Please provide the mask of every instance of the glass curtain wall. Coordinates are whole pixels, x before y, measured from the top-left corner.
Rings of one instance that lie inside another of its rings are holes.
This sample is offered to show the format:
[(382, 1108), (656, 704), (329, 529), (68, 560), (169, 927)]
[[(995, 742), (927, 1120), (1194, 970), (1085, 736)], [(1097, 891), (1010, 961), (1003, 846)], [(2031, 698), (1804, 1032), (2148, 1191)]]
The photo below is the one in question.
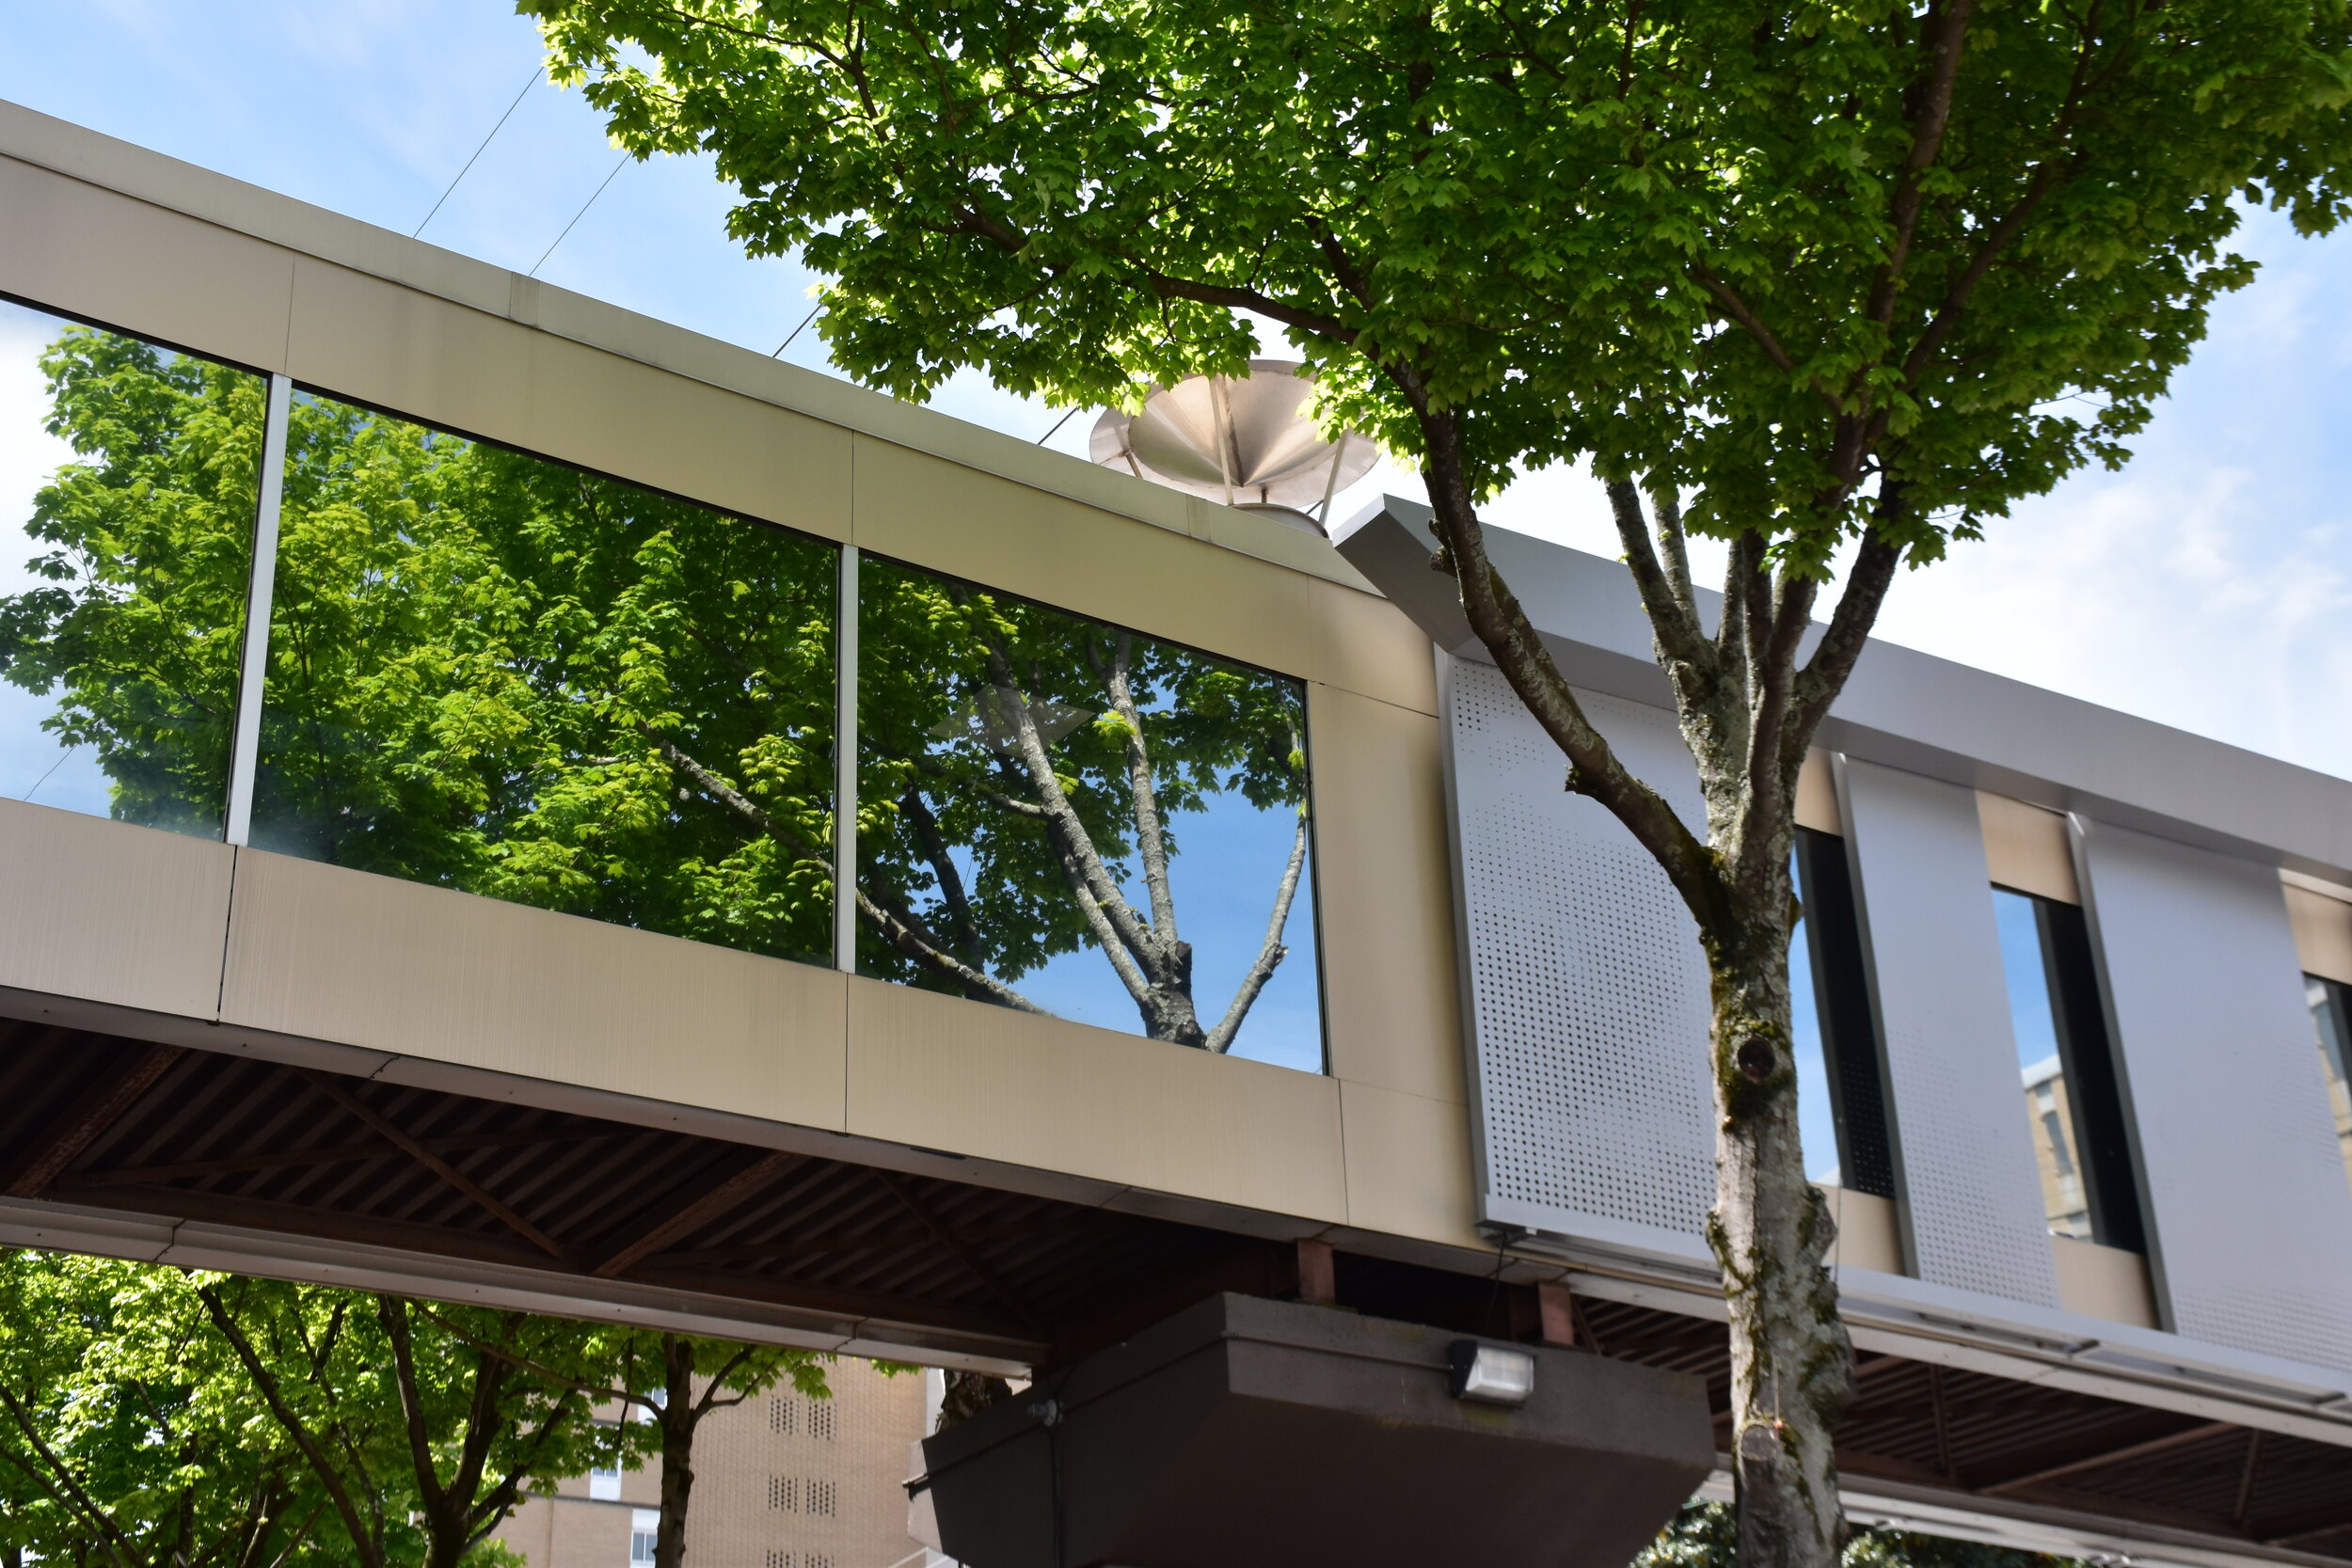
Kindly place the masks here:
[(838, 547), (573, 467), (310, 391), (293, 396), (287, 426), (251, 782), (231, 778), (270, 379), (0, 300), (0, 506), (22, 540), (0, 585), (0, 786), (8, 796), (218, 838), (233, 810), (256, 847), (786, 958), (839, 965), (888, 980), (1315, 1072), (1325, 1069), (1302, 683), (968, 584), (872, 559), (862, 565), (855, 955), (834, 950)]
[(292, 407), (252, 827), (255, 847), (773, 956), (831, 962), (834, 547), (562, 465), (318, 396), (302, 395)]
[(222, 836), (267, 397), (265, 377), (0, 299), (0, 795), (200, 836)]
[(2352, 986), (2313, 975), (2306, 975), (2307, 996), (2318, 1038), (2333, 1120), (2348, 1178), (2352, 1180)]
[(1895, 1196), (1892, 1160), (1884, 1112), (1879, 1046), (1856, 907), (1842, 837), (1810, 829), (1799, 829), (1792, 862), (1802, 913), (1791, 938), (1789, 969), (1801, 1136), (1810, 1180), (1890, 1198)]
[(2085, 917), (2076, 906), (1996, 886), (1992, 895), (2010, 1001), (2026, 1116), (2031, 1127), (2048, 1227), (2055, 1234), (2139, 1252), (2144, 1244), (2133, 1155)]
[(860, 565), (858, 970), (872, 975), (1207, 1050), (1319, 1071), (1324, 1065), (1312, 909), (1304, 689), (1298, 682), (870, 556)]

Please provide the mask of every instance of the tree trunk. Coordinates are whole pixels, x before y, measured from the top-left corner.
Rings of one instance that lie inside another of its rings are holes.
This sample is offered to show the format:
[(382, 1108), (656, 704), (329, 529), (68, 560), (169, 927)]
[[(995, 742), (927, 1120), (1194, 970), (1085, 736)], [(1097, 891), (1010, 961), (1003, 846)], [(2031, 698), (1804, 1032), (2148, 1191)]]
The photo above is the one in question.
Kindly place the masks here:
[[(1766, 910), (1710, 938), (1711, 1059), (1717, 1128), (1717, 1202), (1708, 1221), (1708, 1240), (1723, 1271), (1730, 1330), (1734, 1476), (1739, 1502), (1740, 1560), (1744, 1568), (1836, 1568), (1842, 1546), (1842, 1514), (1836, 1489), (1834, 1441), (1837, 1422), (1853, 1391), (1851, 1348), (1824, 1258), (1836, 1236), (1825, 1198), (1806, 1179), (1800, 1143), (1788, 973), (1788, 918)], [(1780, 911), (1790, 909), (1785, 868), (1777, 878)]]
[(654, 1568), (682, 1568), (688, 1512), (694, 1478), (691, 1462), (695, 1432), (701, 1413), (696, 1407), (693, 1382), (695, 1354), (693, 1345), (681, 1336), (664, 1334), (662, 1340), (665, 1397), (656, 1418), (660, 1436), (661, 1465), (659, 1522)]

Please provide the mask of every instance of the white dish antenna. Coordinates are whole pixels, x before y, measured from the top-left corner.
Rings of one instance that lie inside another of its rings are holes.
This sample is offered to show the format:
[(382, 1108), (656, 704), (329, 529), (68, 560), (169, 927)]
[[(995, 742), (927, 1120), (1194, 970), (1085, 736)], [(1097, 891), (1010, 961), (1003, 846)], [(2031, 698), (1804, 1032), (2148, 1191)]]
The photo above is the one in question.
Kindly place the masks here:
[(1098, 420), (1089, 441), (1092, 461), (1223, 504), (1269, 513), (1295, 526), (1321, 533), (1333, 497), (1370, 471), (1378, 455), (1371, 440), (1350, 430), (1338, 442), (1326, 442), (1306, 411), (1311, 392), (1311, 375), (1296, 361), (1256, 359), (1244, 378), (1199, 375), (1150, 392), (1139, 415), (1108, 410)]

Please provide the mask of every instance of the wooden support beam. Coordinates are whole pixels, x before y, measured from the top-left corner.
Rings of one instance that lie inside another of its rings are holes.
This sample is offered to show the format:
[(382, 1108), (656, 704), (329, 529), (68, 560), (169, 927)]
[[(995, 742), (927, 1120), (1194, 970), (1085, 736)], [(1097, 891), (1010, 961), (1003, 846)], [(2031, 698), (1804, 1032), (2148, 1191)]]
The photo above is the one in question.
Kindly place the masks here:
[(2249, 1429), (2239, 1486), (2232, 1516), (2233, 1526), (2242, 1532), (2248, 1528), (2264, 1435), (2262, 1429)]
[(310, 1085), (437, 1176), (552, 1258), (570, 1265), (574, 1261), (563, 1246), (506, 1204), (329, 1076), (297, 1067), (294, 1070)]
[(1578, 1342), (1575, 1302), (1573, 1295), (1566, 1284), (1561, 1281), (1543, 1281), (1535, 1286), (1538, 1307), (1540, 1340), (1547, 1345), (1572, 1349)]
[(39, 1197), (103, 1132), (126, 1114), (186, 1053), (183, 1047), (158, 1044), (150, 1046), (124, 1069), (90, 1088), (65, 1112), (32, 1148), (7, 1187), (8, 1196)]
[(1336, 1258), (1332, 1246), (1327, 1242), (1309, 1239), (1295, 1242), (1298, 1283), (1298, 1300), (1302, 1303), (1326, 1306), (1336, 1305)]
[(930, 1229), (940, 1242), (1027, 1326), (1050, 1338), (1050, 1327), (925, 1203), (916, 1196), (903, 1178), (889, 1170), (875, 1168), (873, 1173), (900, 1202)]
[(782, 1170), (798, 1162), (801, 1156), (782, 1151), (771, 1151), (723, 1180), (611, 1255), (591, 1271), (595, 1276), (612, 1278), (673, 1241), (686, 1235), (761, 1188)]
[(1942, 1366), (1930, 1363), (1927, 1371), (1936, 1447), (1937, 1467), (1947, 1481), (1957, 1481), (1957, 1478), (1951, 1455), (1948, 1416)]
[(2231, 1422), (2209, 1422), (2162, 1436), (2080, 1457), (2074, 1460), (1975, 1488), (1986, 1496), (2001, 1496), (2126, 1461), (2163, 1453), (2235, 1429)]
[[(405, 1157), (405, 1151), (384, 1141), (319, 1147), (156, 1165), (74, 1171), (61, 1174), (54, 1184), (77, 1190), (127, 1185), (154, 1185), (222, 1175), (254, 1174), (275, 1170)], [(541, 1129), (498, 1133), (469, 1134), (418, 1140), (425, 1147), (442, 1156), (479, 1150), (522, 1148), (583, 1141), (584, 1136), (612, 1137), (610, 1132), (582, 1134)]]

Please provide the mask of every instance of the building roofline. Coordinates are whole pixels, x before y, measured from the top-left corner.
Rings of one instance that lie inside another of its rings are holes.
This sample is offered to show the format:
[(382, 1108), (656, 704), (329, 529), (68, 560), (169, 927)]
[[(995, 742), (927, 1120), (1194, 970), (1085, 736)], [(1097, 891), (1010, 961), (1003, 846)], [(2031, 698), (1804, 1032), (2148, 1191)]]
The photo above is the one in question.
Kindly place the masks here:
[(0, 99), (0, 155), (502, 319), (1085, 504), (1367, 592), (1376, 592), (1327, 542), (1276, 521), (1203, 500), (979, 425), (497, 266)]
[[(1878, 639), (1871, 640), (1820, 734), (1821, 745), (1859, 757), (2278, 866), (2342, 887), (2352, 882), (2352, 782)], [(1620, 562), (1488, 525), (1487, 546), (1572, 682), (1653, 706), (1672, 706), (1629, 570)], [(1449, 580), (1429, 568), (1434, 543), (1428, 506), (1391, 495), (1334, 529), (1341, 551), (1443, 649), (1485, 661)], [(1702, 589), (1702, 611), (1711, 619), (1721, 596)]]

